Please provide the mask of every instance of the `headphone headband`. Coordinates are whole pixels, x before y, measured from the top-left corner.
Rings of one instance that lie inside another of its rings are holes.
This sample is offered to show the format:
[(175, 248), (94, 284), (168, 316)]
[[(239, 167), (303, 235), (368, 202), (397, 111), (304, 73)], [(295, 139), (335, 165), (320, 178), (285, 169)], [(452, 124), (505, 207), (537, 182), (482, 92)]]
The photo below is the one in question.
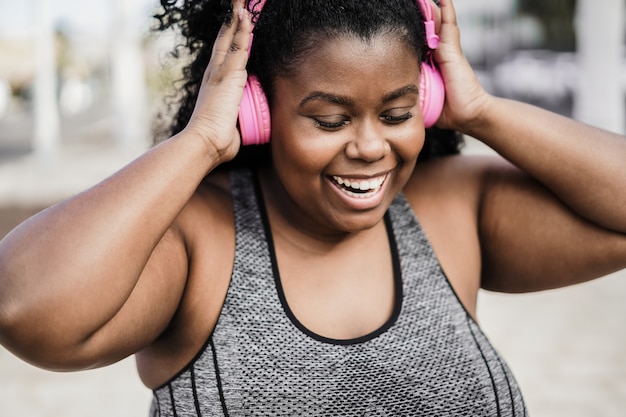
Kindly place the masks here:
[[(422, 12), (424, 19), (424, 23), (426, 31), (426, 38), (428, 46), (432, 51), (437, 48), (439, 44), (439, 37), (436, 32), (435, 17), (435, 11), (431, 0), (416, 0)], [(253, 4), (249, 4), (249, 10), (259, 15), (265, 6), (266, 0), (258, 0)], [(252, 43), (253, 35), (251, 34), (250, 44)], [(255, 24), (253, 21), (253, 29)]]
[(431, 0), (418, 0), (418, 3), (424, 16), (424, 22), (426, 30), (426, 36), (428, 47), (432, 50), (436, 49), (439, 44), (439, 37), (436, 32), (435, 17), (435, 12), (434, 7)]

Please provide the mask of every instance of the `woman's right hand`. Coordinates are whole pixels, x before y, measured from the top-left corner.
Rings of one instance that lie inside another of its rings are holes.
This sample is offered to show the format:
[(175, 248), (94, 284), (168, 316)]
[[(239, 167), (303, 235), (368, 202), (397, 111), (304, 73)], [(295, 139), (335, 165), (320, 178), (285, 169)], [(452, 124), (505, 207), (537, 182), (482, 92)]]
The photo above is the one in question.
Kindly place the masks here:
[(238, 151), (242, 140), (236, 126), (239, 108), (247, 78), (246, 67), (252, 26), (249, 13), (245, 8), (244, 0), (233, 0), (233, 17), (231, 21), (224, 23), (215, 41), (211, 58), (204, 75), (194, 110), (185, 131), (195, 134), (204, 142), (209, 156), (217, 158), (218, 164), (234, 158)]

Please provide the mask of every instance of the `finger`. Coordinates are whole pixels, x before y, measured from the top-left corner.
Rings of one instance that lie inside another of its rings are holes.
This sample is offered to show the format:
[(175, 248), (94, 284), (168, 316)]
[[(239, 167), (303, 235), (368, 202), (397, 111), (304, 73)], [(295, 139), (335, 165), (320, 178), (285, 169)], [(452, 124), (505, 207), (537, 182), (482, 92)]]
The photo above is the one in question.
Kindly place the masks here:
[(441, 14), (441, 22), (442, 26), (447, 24), (451, 24), (455, 26), (457, 25), (457, 21), (456, 12), (452, 0), (440, 0), (440, 5), (441, 5), (439, 9)]
[(438, 49), (453, 47), (453, 49), (460, 49), (460, 34), (458, 26), (456, 12), (452, 0), (440, 0), (441, 24), (440, 37), (441, 43)]
[(236, 30), (232, 38), (232, 40), (224, 57), (222, 65), (223, 69), (227, 71), (234, 70), (245, 70), (248, 58), (251, 39), (252, 26), (251, 19), (251, 15), (247, 10), (242, 7), (239, 11), (237, 17), (238, 21), (236, 26)]
[(243, 6), (243, 0), (235, 0), (233, 3), (232, 15), (229, 21), (224, 22), (221, 27), (214, 44), (210, 60), (210, 63), (217, 66), (221, 65), (224, 58), (227, 54), (230, 48), (238, 26), (239, 20), (239, 11)]

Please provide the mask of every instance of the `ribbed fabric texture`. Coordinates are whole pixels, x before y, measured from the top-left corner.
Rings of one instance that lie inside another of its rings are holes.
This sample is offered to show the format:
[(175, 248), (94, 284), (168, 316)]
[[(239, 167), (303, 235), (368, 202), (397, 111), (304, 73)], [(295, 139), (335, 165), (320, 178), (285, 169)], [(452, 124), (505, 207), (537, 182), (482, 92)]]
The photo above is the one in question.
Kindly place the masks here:
[(194, 360), (169, 382), (155, 391), (150, 415), (164, 417), (212, 416), (495, 416), (526, 416), (526, 410), (518, 387), (511, 373), (456, 296), (442, 270), (411, 208), (402, 195), (397, 197), (386, 216), (392, 254), (396, 262), (396, 311), (385, 326), (370, 335), (351, 341), (336, 341), (317, 336), (303, 328), (291, 314), (283, 297), (267, 222), (252, 175), (245, 170), (231, 174), (236, 226), (236, 249), (234, 269), (224, 306), (213, 334)]

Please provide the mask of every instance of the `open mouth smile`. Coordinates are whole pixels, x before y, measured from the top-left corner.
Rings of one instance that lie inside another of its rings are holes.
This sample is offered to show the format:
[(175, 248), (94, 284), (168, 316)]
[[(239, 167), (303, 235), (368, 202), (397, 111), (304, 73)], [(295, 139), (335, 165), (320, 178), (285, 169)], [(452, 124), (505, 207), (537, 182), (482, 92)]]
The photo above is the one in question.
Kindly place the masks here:
[(380, 190), (386, 179), (387, 175), (367, 180), (342, 178), (338, 176), (332, 176), (333, 182), (338, 185), (339, 189), (346, 194), (352, 197), (361, 198), (366, 198), (376, 193)]

